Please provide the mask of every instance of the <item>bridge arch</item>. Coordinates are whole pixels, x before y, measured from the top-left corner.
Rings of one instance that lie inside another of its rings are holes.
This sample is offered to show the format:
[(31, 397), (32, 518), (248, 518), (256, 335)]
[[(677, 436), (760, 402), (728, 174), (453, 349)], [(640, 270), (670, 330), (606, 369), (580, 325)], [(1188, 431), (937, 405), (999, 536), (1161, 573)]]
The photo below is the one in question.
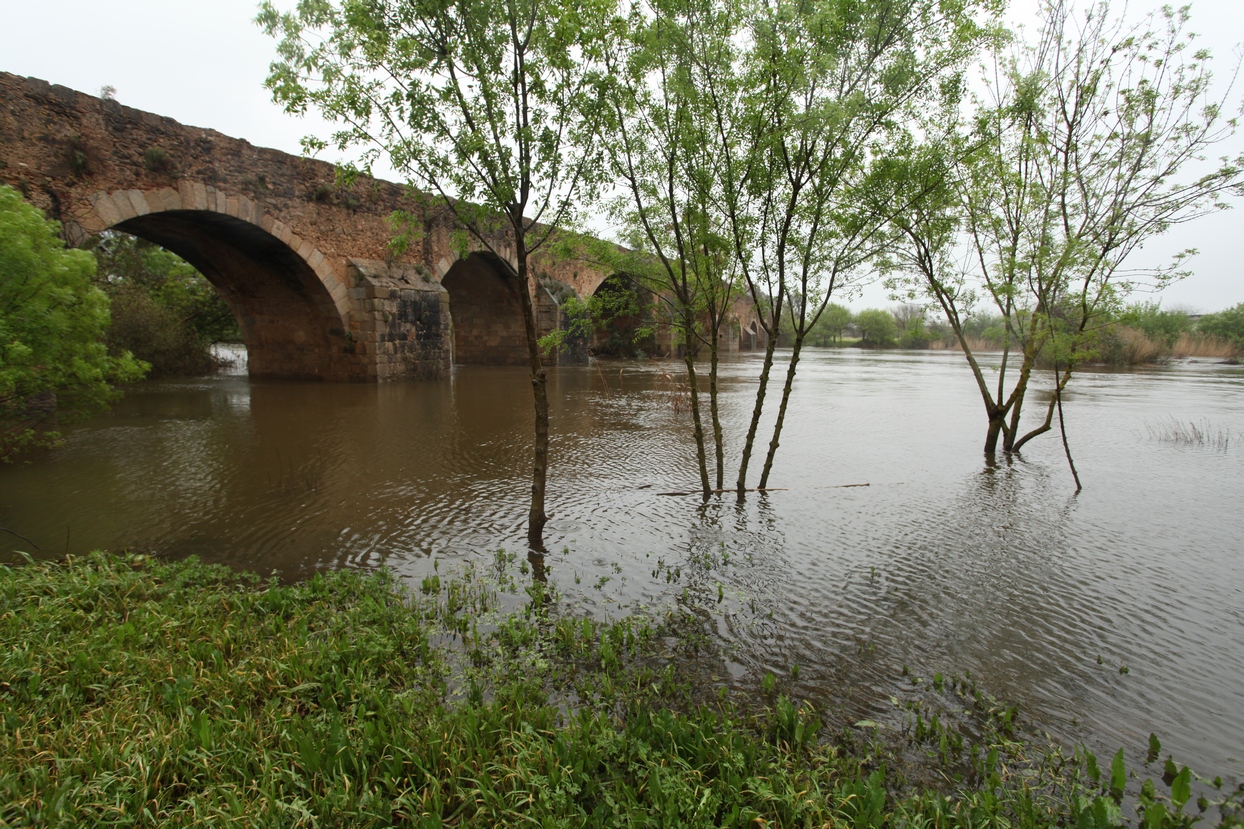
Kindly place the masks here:
[(201, 183), (182, 180), (177, 189), (100, 191), (87, 197), (88, 209), (66, 221), (66, 232), (72, 242), (79, 243), (88, 236), (108, 230), (124, 231), (162, 246), (188, 261), (214, 285), (239, 322), (248, 351), (249, 370), (252, 376), (334, 380), (355, 379), (359, 373), (353, 340), (348, 290), (328, 260), (311, 242), (298, 237), (289, 227), (264, 212), (261, 206), (247, 196), (235, 196)]
[(441, 264), (441, 285), (448, 295), (453, 334), (453, 364), (510, 365), (527, 365), (529, 360), (525, 326), (518, 286), (508, 276), (503, 264), (491, 253), (476, 251), (451, 263), (443, 260)]

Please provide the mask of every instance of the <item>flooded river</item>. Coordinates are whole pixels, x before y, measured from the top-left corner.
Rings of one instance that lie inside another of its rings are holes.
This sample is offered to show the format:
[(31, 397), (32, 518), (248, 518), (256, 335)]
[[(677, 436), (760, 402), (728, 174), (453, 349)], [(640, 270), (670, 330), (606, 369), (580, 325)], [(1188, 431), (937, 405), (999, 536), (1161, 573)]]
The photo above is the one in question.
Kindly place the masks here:
[[(694, 448), (673, 363), (609, 362), (552, 371), (553, 436), (548, 535), (550, 578), (567, 597), (602, 615), (695, 600), (712, 615), (739, 684), (799, 665), (798, 693), (856, 715), (881, 716), (905, 666), (922, 676), (964, 671), (1060, 736), (1105, 751), (1143, 748), (1152, 729), (1175, 756), (1211, 776), (1244, 777), (1244, 368), (1198, 362), (1127, 373), (1085, 373), (1065, 396), (1072, 446), (1086, 489), (1077, 497), (1055, 433), (1030, 443), (1022, 460), (989, 468), (980, 454), (985, 418), (970, 375), (956, 354), (921, 352), (866, 353), (846, 349), (813, 353), (804, 360), (771, 484), (782, 489), (746, 502), (666, 494), (695, 488)], [(66, 447), (30, 464), (0, 469), (0, 525), (38, 545), (42, 556), (129, 547), (203, 558), (295, 578), (321, 568), (388, 566), (410, 579), (503, 549), (522, 552), (529, 481), (530, 385), (522, 369), (465, 367), (447, 381), (375, 386), (253, 382), (241, 375), (147, 384), (131, 392), (113, 413), (68, 431)], [(746, 355), (722, 369), (729, 446), (737, 453), (759, 363)], [(1160, 426), (1174, 419), (1229, 438), (1227, 447), (1160, 440)], [(30, 542), (5, 534), (3, 550), (32, 549)]]

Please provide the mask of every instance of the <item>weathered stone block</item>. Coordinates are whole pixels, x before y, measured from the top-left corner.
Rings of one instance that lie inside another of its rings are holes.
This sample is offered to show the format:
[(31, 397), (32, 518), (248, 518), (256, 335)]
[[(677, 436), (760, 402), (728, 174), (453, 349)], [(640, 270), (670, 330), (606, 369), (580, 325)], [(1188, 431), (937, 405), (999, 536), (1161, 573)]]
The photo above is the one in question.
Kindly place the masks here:
[(244, 195), (239, 195), (238, 200), (237, 217), (243, 220), (257, 225), (260, 221), (257, 215), (257, 207), (253, 200)]
[(152, 211), (146, 200), (145, 194), (138, 190), (129, 190), (127, 193), (134, 207), (136, 215), (141, 216), (146, 215)]
[(166, 211), (171, 210), (177, 210), (181, 208), (181, 197), (179, 192), (170, 187), (165, 187), (158, 192), (161, 208)]
[(131, 200), (127, 191), (117, 191), (111, 194), (111, 198), (120, 216), (120, 221), (131, 219), (138, 215)]
[(122, 221), (120, 212), (110, 196), (105, 193), (96, 193), (90, 197), (90, 202), (94, 210), (98, 215), (104, 224), (104, 227), (109, 227)]

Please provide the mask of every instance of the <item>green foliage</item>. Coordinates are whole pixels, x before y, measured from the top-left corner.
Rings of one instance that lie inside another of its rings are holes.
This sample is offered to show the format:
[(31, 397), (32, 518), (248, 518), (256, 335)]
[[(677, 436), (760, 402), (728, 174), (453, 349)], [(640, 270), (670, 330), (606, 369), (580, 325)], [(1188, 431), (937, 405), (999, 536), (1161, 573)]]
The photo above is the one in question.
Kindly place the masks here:
[(90, 174), (92, 166), (90, 157), (87, 152), (84, 143), (79, 135), (72, 135), (68, 137), (65, 152), (66, 161), (72, 175), (76, 177), (82, 177)]
[(909, 349), (922, 349), (927, 348), (930, 342), (936, 338), (936, 334), (929, 330), (927, 323), (925, 309), (917, 304), (903, 304), (896, 307), (892, 313), (898, 328), (898, 344), (900, 348)]
[(149, 147), (144, 151), (143, 158), (145, 167), (151, 172), (160, 173), (166, 173), (172, 170), (172, 161), (170, 156), (164, 149), (157, 147)]
[(896, 345), (898, 330), (897, 324), (892, 314), (888, 311), (880, 309), (867, 309), (859, 312), (854, 321), (861, 333), (861, 345), (869, 347), (886, 347)]
[(967, 316), (962, 323), (962, 330), (966, 337), (979, 341), (989, 347), (1000, 350), (1008, 343), (1008, 335), (1006, 321), (1001, 315), (986, 313), (978, 313)]
[(21, 448), (54, 443), (58, 436), (43, 428), (56, 422), (66, 423), (103, 410), (116, 396), (113, 385), (139, 379), (146, 368), (126, 351), (110, 356), (103, 340), (109, 327), (109, 304), (107, 296), (92, 284), (96, 264), (88, 252), (65, 249), (56, 223), (47, 220), (14, 189), (0, 185), (0, 459), (11, 460)]
[(653, 294), (640, 283), (625, 276), (618, 276), (605, 281), (586, 303), (595, 334), (594, 351), (601, 356), (636, 357), (655, 351), (655, 322), (653, 310)]
[(112, 300), (112, 325), (106, 341), (114, 353), (128, 351), (150, 364), (152, 376), (181, 376), (207, 373), (217, 366), (209, 347), (216, 342), (236, 342), (241, 340), (241, 333), (234, 315), (209, 282), (190, 265), (170, 252), (126, 234), (108, 234), (95, 240), (94, 251), (98, 263), (97, 282)]
[(257, 21), (278, 43), (278, 60), (271, 65), (267, 84), (275, 99), (296, 114), (315, 108), (343, 127), (329, 138), (307, 137), (307, 148), (362, 148), (362, 157), (355, 169), (365, 172), (381, 154), (416, 185), (437, 195), (479, 242), (490, 248), (508, 225), (543, 238), (565, 226), (577, 202), (599, 180), (599, 162), (594, 146), (596, 118), (602, 105), (591, 65), (599, 53), (600, 14), (609, 12), (607, 5), (531, 0), (516, 4), (492, 0), (357, 1), (304, 3), (288, 13), (265, 1)]
[(904, 327), (898, 336), (898, 347), (906, 349), (922, 349), (927, 348), (930, 342), (934, 339), (934, 335), (927, 327), (923, 318), (917, 318)]
[(1208, 314), (1203, 316), (1198, 320), (1196, 328), (1198, 333), (1214, 336), (1232, 343), (1239, 349), (1244, 350), (1244, 302), (1233, 307), (1214, 314)]

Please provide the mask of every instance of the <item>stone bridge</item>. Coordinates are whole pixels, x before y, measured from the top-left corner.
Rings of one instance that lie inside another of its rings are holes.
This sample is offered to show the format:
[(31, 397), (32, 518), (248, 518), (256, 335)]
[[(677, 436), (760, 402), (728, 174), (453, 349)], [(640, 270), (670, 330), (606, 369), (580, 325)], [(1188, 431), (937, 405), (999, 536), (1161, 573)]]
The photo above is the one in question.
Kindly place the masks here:
[[(455, 226), (433, 200), (420, 199), (405, 186), (367, 178), (341, 188), (332, 164), (280, 152), (35, 79), (0, 73), (0, 181), (20, 188), (26, 198), (62, 224), (67, 242), (77, 245), (106, 230), (123, 231), (156, 243), (192, 263), (215, 287), (241, 323), (252, 376), (365, 381), (446, 376), (454, 363), (526, 365), (526, 343), (517, 288), (504, 274), (493, 254), (475, 248), (462, 257)], [(530, 286), (542, 335), (567, 323), (561, 304), (572, 295), (587, 299), (613, 275), (581, 262), (535, 258)], [(722, 345), (728, 350), (756, 345), (754, 311), (741, 305)], [(405, 210), (418, 230), (404, 250), (394, 249), (392, 215)], [(672, 342), (667, 326), (653, 340), (657, 352), (669, 352)], [(586, 360), (585, 347), (558, 354), (560, 360)]]

